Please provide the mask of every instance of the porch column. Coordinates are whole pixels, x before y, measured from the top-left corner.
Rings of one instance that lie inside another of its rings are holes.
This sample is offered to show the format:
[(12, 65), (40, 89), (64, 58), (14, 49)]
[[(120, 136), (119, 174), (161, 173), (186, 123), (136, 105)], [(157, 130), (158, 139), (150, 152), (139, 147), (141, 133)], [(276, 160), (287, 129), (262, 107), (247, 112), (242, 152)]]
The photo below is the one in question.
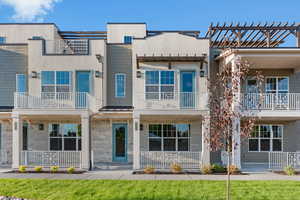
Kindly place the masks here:
[(133, 122), (133, 169), (135, 170), (140, 169), (140, 115), (134, 115)]
[(12, 126), (13, 133), (12, 142), (12, 168), (17, 169), (21, 164), (21, 160), (22, 142), (22, 129), (23, 125), (22, 120), (19, 114), (13, 114), (12, 119), (13, 117)]
[(89, 116), (88, 114), (85, 114), (81, 115), (81, 122), (82, 146), (82, 161), (81, 165), (83, 169), (89, 169), (90, 167), (90, 130), (89, 132), (90, 126)]
[(241, 169), (241, 148), (240, 131), (240, 119), (236, 118), (233, 121), (233, 125), (232, 132), (233, 130), (232, 137), (232, 164)]
[(201, 162), (202, 166), (211, 164), (210, 163), (210, 141), (209, 143), (210, 137), (210, 120), (209, 116), (204, 116), (202, 122), (202, 155)]

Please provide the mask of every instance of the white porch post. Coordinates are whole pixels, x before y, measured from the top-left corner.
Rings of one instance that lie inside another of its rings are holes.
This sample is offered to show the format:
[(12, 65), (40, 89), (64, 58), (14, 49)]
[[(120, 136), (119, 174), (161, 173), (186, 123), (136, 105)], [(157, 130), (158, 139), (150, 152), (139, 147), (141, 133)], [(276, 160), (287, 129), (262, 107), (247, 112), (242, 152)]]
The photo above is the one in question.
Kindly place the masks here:
[(209, 116), (203, 116), (202, 125), (202, 155), (201, 162), (202, 166), (211, 164), (210, 163), (210, 141), (209, 143), (210, 137), (210, 120)]
[(134, 115), (133, 122), (133, 169), (135, 170), (140, 169), (140, 115)]
[(232, 132), (233, 130), (232, 139), (232, 164), (241, 169), (241, 148), (240, 131), (240, 119), (237, 118), (233, 120), (233, 125)]
[(89, 169), (90, 165), (90, 126), (89, 115), (87, 114), (82, 114), (81, 117), (81, 121), (82, 145), (82, 156), (81, 165), (83, 169)]
[(17, 169), (21, 163), (21, 159), (22, 141), (22, 127), (23, 125), (22, 120), (19, 114), (13, 114), (12, 119), (13, 117), (12, 126), (13, 131), (12, 144), (12, 168)]
[[(241, 150), (240, 131), (240, 119), (236, 117), (232, 120), (232, 164), (241, 169)], [(241, 99), (240, 97), (241, 95), (241, 80), (236, 79), (239, 77), (233, 77), (233, 81), (236, 81), (237, 85), (233, 92), (234, 96), (233, 97), (233, 103), (232, 108), (234, 112), (239, 112), (240, 106), (239, 107)], [(231, 60), (232, 68), (232, 72), (237, 72), (235, 71), (239, 70), (236, 65), (236, 60), (235, 58)]]

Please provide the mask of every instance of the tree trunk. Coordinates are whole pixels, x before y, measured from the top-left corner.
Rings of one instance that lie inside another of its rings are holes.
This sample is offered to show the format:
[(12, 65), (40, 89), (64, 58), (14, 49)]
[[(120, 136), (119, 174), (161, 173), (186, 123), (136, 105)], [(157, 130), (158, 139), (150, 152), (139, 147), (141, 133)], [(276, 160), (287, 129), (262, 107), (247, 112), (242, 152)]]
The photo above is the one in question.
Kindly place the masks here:
[(229, 200), (231, 199), (230, 194), (230, 169), (229, 171), (230, 165), (230, 146), (229, 144), (231, 143), (226, 143), (228, 144), (227, 147), (227, 192), (226, 190), (227, 194), (227, 198), (225, 199)]

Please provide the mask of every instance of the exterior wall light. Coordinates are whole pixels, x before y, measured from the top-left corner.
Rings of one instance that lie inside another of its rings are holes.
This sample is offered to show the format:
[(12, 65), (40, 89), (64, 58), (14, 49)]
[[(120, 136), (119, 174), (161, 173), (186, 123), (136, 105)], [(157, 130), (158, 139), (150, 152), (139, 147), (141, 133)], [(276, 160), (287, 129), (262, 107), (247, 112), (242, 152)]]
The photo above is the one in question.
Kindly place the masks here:
[(141, 71), (137, 71), (136, 76), (136, 78), (141, 78), (142, 76), (142, 72)]
[(95, 71), (95, 77), (98, 78), (102, 77), (102, 72), (98, 71)]
[(205, 76), (205, 72), (206, 71), (202, 70), (200, 72), (200, 77), (204, 77)]
[(37, 72), (36, 71), (32, 71), (31, 74), (31, 78), (37, 78)]
[(99, 63), (103, 63), (103, 56), (101, 54), (97, 54), (95, 55)]

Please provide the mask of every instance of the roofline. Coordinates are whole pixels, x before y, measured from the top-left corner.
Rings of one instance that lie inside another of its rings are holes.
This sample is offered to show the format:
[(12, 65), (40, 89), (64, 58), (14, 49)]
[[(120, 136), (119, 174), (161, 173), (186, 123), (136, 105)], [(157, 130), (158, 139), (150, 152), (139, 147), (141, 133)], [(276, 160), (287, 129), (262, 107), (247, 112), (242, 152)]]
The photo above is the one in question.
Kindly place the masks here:
[(244, 53), (300, 53), (300, 48), (296, 47), (275, 47), (273, 48), (236, 48), (232, 49), (232, 48), (224, 50), (219, 56), (217, 56), (215, 60), (218, 60), (231, 55), (233, 54)]
[(55, 24), (57, 23), (50, 22), (52, 23), (37, 23), (31, 22), (33, 23), (0, 23), (0, 25), (52, 25), (56, 27), (58, 31), (60, 31), (59, 27)]
[(107, 22), (107, 24), (145, 24), (146, 26), (146, 22)]

